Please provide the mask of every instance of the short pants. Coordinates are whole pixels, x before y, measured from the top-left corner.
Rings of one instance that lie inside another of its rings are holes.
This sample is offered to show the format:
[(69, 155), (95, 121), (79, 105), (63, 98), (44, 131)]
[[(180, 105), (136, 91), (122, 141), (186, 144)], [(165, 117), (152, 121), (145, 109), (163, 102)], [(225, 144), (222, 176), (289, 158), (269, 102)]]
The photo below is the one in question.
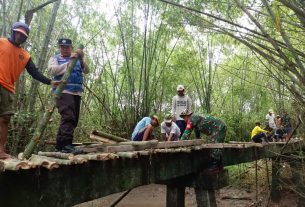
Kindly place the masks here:
[(14, 113), (13, 106), (13, 93), (10, 92), (1, 85), (0, 86), (0, 116), (11, 115), (15, 114)]

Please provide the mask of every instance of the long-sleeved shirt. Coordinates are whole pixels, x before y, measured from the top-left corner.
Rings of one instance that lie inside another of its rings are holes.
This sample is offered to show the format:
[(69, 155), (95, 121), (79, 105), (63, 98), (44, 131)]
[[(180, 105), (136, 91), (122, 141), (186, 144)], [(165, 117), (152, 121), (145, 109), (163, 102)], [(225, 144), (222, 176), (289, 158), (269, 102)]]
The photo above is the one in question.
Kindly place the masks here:
[(30, 75), (35, 79), (41, 82), (46, 84), (50, 84), (51, 80), (42, 75), (37, 69), (35, 65), (31, 59), (30, 54), (22, 48), (15, 44), (9, 40), (4, 38), (0, 38), (0, 84), (5, 88), (13, 94), (15, 90), (15, 83), (19, 78), (22, 71), (26, 68)]
[(192, 109), (192, 102), (190, 98), (186, 95), (182, 96), (179, 96), (177, 95), (173, 97), (172, 102), (172, 113), (176, 120), (183, 120), (180, 116), (181, 112), (185, 110), (187, 110), (189, 113)]
[[(55, 57), (51, 57), (49, 60), (48, 64), (48, 68), (50, 75), (55, 76), (59, 75), (63, 75), (66, 71), (68, 67), (69, 63), (69, 62), (63, 64), (59, 64), (56, 58)], [(86, 62), (82, 61), (82, 69), (85, 74), (89, 73), (89, 68)], [(77, 91), (78, 92), (73, 92), (66, 90), (65, 90), (61, 93), (65, 93), (75, 95), (81, 95), (81, 92)]]
[(260, 133), (268, 133), (268, 131), (264, 130), (259, 126), (255, 126), (257, 127), (254, 127), (251, 134), (251, 138), (252, 138), (256, 135)]

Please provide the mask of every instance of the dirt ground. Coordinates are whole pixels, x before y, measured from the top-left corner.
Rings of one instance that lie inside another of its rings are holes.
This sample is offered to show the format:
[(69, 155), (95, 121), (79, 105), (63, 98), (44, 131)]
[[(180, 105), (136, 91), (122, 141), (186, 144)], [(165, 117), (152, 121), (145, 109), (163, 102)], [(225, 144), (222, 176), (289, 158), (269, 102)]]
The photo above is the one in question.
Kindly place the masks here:
[[(283, 193), (281, 201), (277, 203), (268, 202), (269, 193), (268, 190), (260, 189), (260, 192), (258, 192), (257, 201), (256, 200), (256, 191), (248, 188), (238, 188), (229, 186), (216, 191), (217, 201), (217, 207), (250, 207), (259, 206), (266, 207), (264, 206), (273, 207), (296, 207), (296, 197), (292, 192), (288, 192)], [(162, 185), (153, 185), (142, 186), (132, 190), (120, 203), (115, 206), (119, 207), (166, 207), (166, 187)], [(117, 193), (105, 197), (81, 204), (80, 204), (73, 207), (108, 207), (123, 193)], [(191, 188), (186, 188), (185, 196), (185, 207), (197, 207), (194, 190)]]

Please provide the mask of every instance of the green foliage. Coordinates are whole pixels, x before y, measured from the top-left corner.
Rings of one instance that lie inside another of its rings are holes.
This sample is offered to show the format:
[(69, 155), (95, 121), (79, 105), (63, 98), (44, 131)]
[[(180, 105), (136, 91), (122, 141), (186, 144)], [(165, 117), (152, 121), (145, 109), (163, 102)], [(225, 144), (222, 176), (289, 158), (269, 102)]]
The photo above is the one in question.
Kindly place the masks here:
[[(171, 99), (176, 93), (176, 85), (181, 84), (185, 85), (187, 94), (193, 99), (194, 113), (201, 114), (210, 113), (224, 120), (228, 126), (227, 141), (234, 140), (249, 141), (251, 131), (256, 121), (263, 122), (268, 109), (272, 108), (280, 115), (285, 108), (294, 118), (296, 105), (300, 107), (299, 111), (303, 110), (300, 92), (304, 84), (301, 66), (297, 64), (294, 51), (284, 41), (282, 31), (286, 32), (292, 45), (303, 63), (304, 40), (303, 29), (300, 25), (299, 19), (291, 9), (275, 1), (269, 4), (275, 15), (275, 21), (268, 12), (269, 8), (254, 0), (241, 1), (273, 39), (277, 41), (284, 55), (292, 63), (288, 65), (284, 58), (278, 54), (271, 43), (237, 5), (232, 1), (208, 1), (204, 0), (188, 1), (174, 1), (195, 10), (214, 15), (214, 18), (195, 11), (190, 11), (158, 1), (141, 0), (137, 1), (76, 0), (71, 3), (62, 1), (50, 39), (46, 60), (58, 52), (56, 42), (59, 37), (68, 37), (72, 39), (75, 46), (83, 42), (86, 59), (90, 67), (90, 74), (85, 77), (86, 88), (83, 95), (79, 126), (75, 132), (75, 141), (88, 141), (88, 135), (92, 129), (99, 129), (122, 137), (129, 138), (135, 124), (144, 116), (156, 114), (162, 117), (171, 111)], [(16, 114), (12, 119), (13, 127), (10, 133), (9, 146), (13, 151), (24, 146), (36, 126), (36, 120), (42, 112), (49, 97), (50, 88), (46, 86), (38, 88), (34, 113), (28, 113), (29, 90), (33, 82), (26, 72), (20, 82), (22, 90), (17, 90)], [(31, 24), (31, 33), (25, 48), (31, 53), (33, 61), (37, 63), (47, 28), (47, 24), (52, 14), (52, 6), (48, 5), (35, 14)], [(55, 139), (60, 118), (57, 113), (48, 127), (45, 139)], [(8, 5), (6, 23), (15, 21), (18, 6), (16, 1), (7, 1)], [(30, 8), (39, 5), (41, 1), (31, 1)], [(23, 3), (22, 15), (26, 9), (26, 2)], [(249, 44), (259, 49), (254, 51)], [(46, 72), (46, 65), (40, 70)], [(296, 92), (292, 92), (292, 86), (296, 88)], [(247, 30), (240, 27), (247, 27), (253, 31)], [(265, 56), (261, 55), (258, 51), (264, 52)], [(0, 26), (5, 22), (2, 18)], [(295, 71), (291, 68), (296, 65)], [(281, 24), (285, 30), (280, 29)]]

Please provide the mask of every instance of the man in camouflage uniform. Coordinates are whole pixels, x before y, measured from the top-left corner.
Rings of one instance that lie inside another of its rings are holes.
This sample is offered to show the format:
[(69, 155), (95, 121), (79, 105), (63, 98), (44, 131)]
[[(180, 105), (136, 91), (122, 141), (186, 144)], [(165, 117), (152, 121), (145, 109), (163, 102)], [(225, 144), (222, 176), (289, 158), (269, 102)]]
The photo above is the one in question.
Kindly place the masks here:
[[(209, 142), (219, 143), (223, 143), (226, 135), (227, 127), (225, 123), (221, 120), (215, 117), (208, 115), (201, 116), (197, 115), (192, 115), (192, 112), (183, 111), (180, 116), (181, 117), (185, 120), (187, 124), (186, 129), (183, 134), (181, 138), (182, 140), (186, 140), (189, 139), (192, 132), (194, 129), (195, 133), (196, 139), (200, 139), (200, 135), (201, 133), (209, 136)], [(213, 162), (211, 168), (217, 168), (221, 167), (222, 169), (221, 158), (222, 150), (218, 149), (214, 149), (211, 155)]]

